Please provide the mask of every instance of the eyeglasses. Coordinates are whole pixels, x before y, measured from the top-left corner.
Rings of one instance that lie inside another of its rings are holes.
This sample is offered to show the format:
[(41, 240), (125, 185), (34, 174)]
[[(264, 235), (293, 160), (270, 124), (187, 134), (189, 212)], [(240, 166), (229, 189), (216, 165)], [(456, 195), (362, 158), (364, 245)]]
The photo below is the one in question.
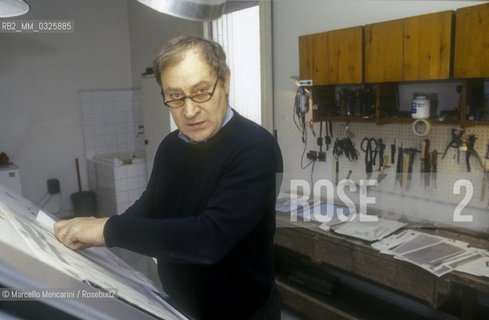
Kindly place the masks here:
[(161, 93), (163, 97), (163, 101), (166, 106), (170, 108), (177, 108), (182, 107), (185, 103), (185, 99), (188, 98), (197, 103), (201, 103), (209, 101), (212, 97), (215, 91), (219, 78), (217, 78), (215, 83), (211, 92), (201, 93), (196, 94), (192, 95), (186, 95), (180, 98), (171, 100), (166, 100), (163, 89), (162, 88)]

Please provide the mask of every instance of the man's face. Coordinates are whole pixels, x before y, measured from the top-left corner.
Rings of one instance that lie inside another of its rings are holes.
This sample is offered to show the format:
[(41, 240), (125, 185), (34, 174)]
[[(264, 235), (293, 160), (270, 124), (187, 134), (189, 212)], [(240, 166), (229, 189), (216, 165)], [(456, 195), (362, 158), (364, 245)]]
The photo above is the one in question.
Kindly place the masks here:
[[(206, 140), (213, 136), (220, 128), (224, 118), (228, 105), (227, 96), (229, 89), (229, 71), (228, 71), (224, 82), (218, 81), (215, 89), (214, 94), (210, 100), (202, 103), (195, 102), (188, 98), (184, 100), (184, 105), (178, 108), (170, 108), (170, 111), (179, 130), (193, 142), (201, 142)], [(171, 100), (175, 98), (179, 98), (185, 95), (192, 95), (212, 91), (217, 78), (216, 72), (208, 65), (201, 55), (200, 51), (196, 49), (188, 49), (184, 54), (183, 60), (174, 65), (171, 65), (162, 70), (161, 77), (162, 88), (167, 100)]]

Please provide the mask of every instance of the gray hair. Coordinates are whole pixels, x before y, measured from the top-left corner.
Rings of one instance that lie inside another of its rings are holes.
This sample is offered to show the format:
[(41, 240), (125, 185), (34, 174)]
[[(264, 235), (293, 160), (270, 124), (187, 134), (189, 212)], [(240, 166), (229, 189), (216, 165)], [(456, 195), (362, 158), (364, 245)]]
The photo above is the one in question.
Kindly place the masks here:
[(156, 56), (153, 63), (153, 69), (156, 79), (161, 87), (161, 72), (167, 67), (175, 64), (181, 61), (184, 57), (183, 53), (188, 50), (194, 48), (200, 49), (202, 55), (206, 62), (214, 69), (219, 80), (225, 81), (226, 73), (228, 69), (226, 62), (226, 55), (221, 45), (216, 42), (193, 36), (182, 36), (170, 40)]

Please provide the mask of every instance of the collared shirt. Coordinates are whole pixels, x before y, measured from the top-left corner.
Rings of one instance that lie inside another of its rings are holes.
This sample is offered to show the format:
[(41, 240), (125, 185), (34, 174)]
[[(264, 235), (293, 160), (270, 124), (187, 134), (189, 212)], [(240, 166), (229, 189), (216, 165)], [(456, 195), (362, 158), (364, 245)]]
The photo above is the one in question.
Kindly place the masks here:
[[(221, 125), (220, 129), (224, 127), (230, 120), (233, 117), (234, 113), (231, 107), (229, 106), (228, 105), (224, 119)], [(194, 144), (199, 142), (193, 142), (179, 130), (178, 137), (188, 143), (191, 143)], [(208, 140), (206, 140), (202, 142), (206, 142)]]

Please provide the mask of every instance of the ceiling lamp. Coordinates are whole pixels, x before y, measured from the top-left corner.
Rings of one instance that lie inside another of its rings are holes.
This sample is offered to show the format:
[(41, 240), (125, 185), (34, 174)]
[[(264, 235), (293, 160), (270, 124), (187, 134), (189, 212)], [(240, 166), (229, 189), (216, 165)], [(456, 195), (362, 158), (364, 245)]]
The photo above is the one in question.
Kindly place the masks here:
[(0, 18), (6, 18), (18, 16), (25, 14), (29, 12), (30, 8), (28, 4), (24, 1), (22, 0), (0, 0)]
[(226, 0), (136, 0), (139, 2), (151, 8), (160, 12), (181, 18), (200, 21), (213, 20), (219, 18), (223, 13), (226, 4)]

